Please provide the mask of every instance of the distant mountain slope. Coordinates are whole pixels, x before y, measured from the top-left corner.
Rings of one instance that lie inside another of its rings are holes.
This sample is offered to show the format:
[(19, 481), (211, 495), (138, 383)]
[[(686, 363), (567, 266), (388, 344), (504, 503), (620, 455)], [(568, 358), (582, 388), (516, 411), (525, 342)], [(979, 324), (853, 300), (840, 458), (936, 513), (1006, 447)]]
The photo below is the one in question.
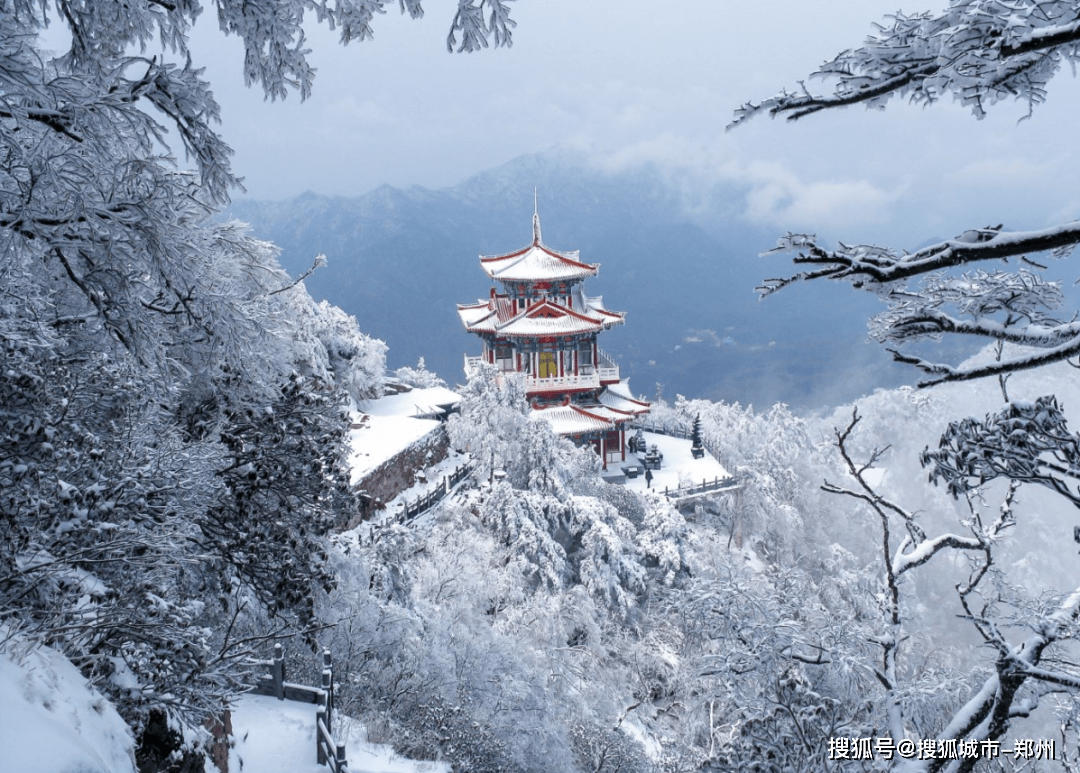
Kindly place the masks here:
[(363, 331), (387, 341), (391, 365), (414, 364), (419, 356), (451, 383), (462, 379), (462, 355), (479, 349), (458, 322), (454, 304), (487, 296), (491, 285), (479, 268), (477, 256), (524, 247), (530, 239), (534, 186), (538, 191), (545, 243), (559, 250), (581, 249), (582, 260), (602, 263), (600, 276), (588, 284), (589, 294), (603, 294), (609, 307), (629, 312), (626, 325), (602, 336), (601, 345), (618, 358), (635, 391), (653, 396), (659, 382), (668, 399), (677, 394), (765, 406), (779, 400), (804, 410), (851, 399), (875, 386), (893, 385), (914, 375), (895, 367), (878, 347), (865, 343), (866, 317), (878, 309), (875, 301), (839, 287), (797, 287), (784, 292), (789, 296), (759, 303), (753, 289), (762, 278), (791, 269), (784, 259), (766, 260), (756, 256), (774, 243), (776, 234), (757, 230), (721, 213), (741, 210), (741, 190), (709, 192), (715, 217), (697, 210), (692, 218), (685, 214), (678, 185), (651, 165), (618, 172), (602, 171), (562, 154), (524, 156), (444, 190), (380, 188), (357, 198), (325, 197), (310, 193), (282, 202), (239, 201), (226, 213), (252, 224), (256, 233), (283, 248), (282, 263), (294, 276), (307, 269), (316, 253), (325, 252), (330, 263), (306, 281), (312, 296), (327, 299), (357, 317)]

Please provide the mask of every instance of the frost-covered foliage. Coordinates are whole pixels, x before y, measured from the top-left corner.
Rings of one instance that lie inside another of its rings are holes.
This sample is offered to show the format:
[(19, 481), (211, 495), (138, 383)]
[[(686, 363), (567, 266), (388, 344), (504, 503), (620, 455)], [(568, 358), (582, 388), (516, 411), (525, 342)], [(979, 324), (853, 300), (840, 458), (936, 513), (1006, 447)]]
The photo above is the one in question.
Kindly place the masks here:
[(349, 541), (346, 554), (335, 559), (340, 581), (327, 610), (341, 622), (332, 635), (336, 654), (351, 653), (339, 697), (377, 733), (414, 755), (439, 755), (465, 770), (657, 771), (662, 770), (819, 770), (832, 733), (870, 733), (881, 715), (864, 696), (874, 690), (874, 678), (864, 667), (875, 609), (872, 583), (856, 558), (839, 548), (821, 550), (821, 559), (806, 570), (759, 562), (752, 552), (727, 546), (727, 534), (707, 517), (688, 522), (660, 495), (641, 497), (621, 487), (579, 479), (565, 496), (510, 485), (509, 478), (489, 489), (474, 512), (448, 504), (430, 529), (376, 529), (371, 545)]
[(312, 334), (318, 343), (312, 356), (313, 374), (323, 382), (336, 384), (357, 401), (381, 396), (387, 346), (381, 341), (361, 333), (354, 317), (324, 301), (314, 304), (307, 293), (299, 294), (301, 303), (311, 306), (312, 312), (296, 321), (298, 335)]
[(251, 591), (273, 616), (280, 610), (294, 610), (303, 625), (314, 623), (312, 588), (330, 589), (333, 580), (323, 565), (327, 557), (319, 539), (334, 525), (341, 525), (353, 515), (355, 505), (348, 491), (343, 440), (347, 418), (338, 394), (310, 383), (295, 373), (281, 386), (279, 398), (265, 405), (238, 405), (227, 408), (219, 434), (225, 450), (225, 464), (217, 471), (225, 490), (197, 521), (202, 536), (196, 541), (226, 567), (223, 591), (230, 593), (234, 582)]
[[(676, 408), (660, 407), (659, 420), (687, 423), (700, 412), (703, 441), (730, 462), (762, 465), (762, 479), (748, 477), (742, 496), (758, 506), (760, 522), (742, 522), (742, 548), (732, 544), (728, 529), (739, 513), (737, 501), (712, 501), (687, 520), (660, 494), (641, 495), (597, 480), (591, 466), (577, 466), (560, 439), (511, 408), (504, 417), (520, 438), (529, 436), (528, 470), (545, 465), (561, 473), (517, 476), (515, 461), (524, 451), (504, 437), (506, 477), (494, 485), (483, 484), (470, 506), (446, 503), (429, 528), (377, 528), (368, 542), (347, 541), (347, 554), (334, 558), (340, 580), (325, 613), (341, 621), (332, 635), (335, 653), (350, 652), (341, 697), (376, 733), (414, 755), (440, 755), (462, 769), (594, 771), (821, 770), (832, 735), (868, 736), (885, 725), (881, 689), (867, 663), (873, 656), (878, 611), (874, 574), (865, 570), (866, 558), (829, 542), (833, 534), (851, 538), (850, 506), (822, 509), (816, 481), (838, 469), (811, 441), (813, 428), (780, 407), (760, 416), (740, 407), (681, 401)], [(921, 712), (933, 689), (954, 688), (956, 676), (941, 668), (924, 668), (906, 701)], [(499, 408), (496, 383), (472, 387)]]
[(731, 539), (741, 542), (744, 535), (756, 535), (761, 539), (756, 548), (767, 556), (785, 556), (789, 563), (811, 553), (839, 536), (831, 523), (814, 519), (804, 522), (804, 514), (818, 512), (821, 498), (815, 488), (806, 486), (806, 481), (821, 477), (834, 466), (825, 452), (826, 444), (812, 432), (806, 421), (794, 416), (785, 405), (775, 405), (762, 414), (741, 405), (686, 399), (680, 395), (673, 405), (659, 404), (652, 410), (658, 419), (676, 427), (693, 428), (697, 424), (703, 445), (742, 483), (738, 491), (723, 496)]
[[(440, 756), (464, 771), (655, 771), (639, 742), (619, 728), (621, 716), (633, 702), (637, 677), (626, 656), (634, 629), (615, 622), (604, 600), (569, 578), (563, 588), (539, 586), (515, 548), (504, 545), (499, 533), (466, 511), (446, 508), (439, 523), (426, 533), (415, 531), (396, 543), (395, 558), (410, 576), (408, 596), (389, 599), (371, 579), (383, 557), (377, 545), (351, 548), (340, 566), (341, 583), (330, 600), (332, 613), (343, 620), (333, 633), (335, 653), (352, 652), (338, 695), (351, 714), (363, 716), (372, 732), (414, 756)], [(605, 747), (609, 751), (606, 764), (596, 764)]]
[(860, 581), (851, 557), (838, 550), (831, 557), (829, 583), (798, 570), (775, 567), (764, 572), (715, 560), (700, 569), (678, 604), (664, 610), (665, 619), (681, 633), (676, 642), (678, 666), (670, 680), (676, 683), (687, 713), (675, 737), (698, 767), (726, 771), (816, 771), (829, 769), (828, 752), (830, 737), (869, 737), (878, 718), (871, 703), (851, 698), (873, 690), (873, 678), (861, 665), (865, 656), (867, 627), (861, 617), (873, 607), (869, 596), (854, 595), (853, 599), (839, 599), (834, 590), (858, 585)]
[[(203, 581), (198, 554), (185, 547), (193, 534), (193, 516), (210, 505), (219, 488), (213, 476), (216, 460), (212, 449), (185, 444), (177, 434), (160, 432), (172, 422), (144, 393), (140, 372), (101, 356), (77, 368), (8, 340), (0, 380), (0, 589), (0, 611), (7, 626), (23, 636), (46, 642), (65, 653), (131, 719), (145, 708), (167, 703), (182, 711), (207, 710), (221, 700), (221, 690), (235, 685), (229, 671), (209, 662), (211, 632), (201, 625), (205, 604), (199, 591)], [(79, 381), (93, 382), (92, 391)]]
[(495, 470), (506, 471), (512, 460), (520, 456), (522, 435), (528, 423), (528, 406), (522, 377), (515, 374), (498, 374), (494, 366), (482, 363), (470, 373), (468, 381), (461, 393), (462, 398), (458, 414), (451, 416), (448, 422), (448, 432), (452, 446), (460, 450), (468, 450), (476, 466), (477, 474), (481, 479), (491, 479)]
[[(1080, 241), (1080, 226), (1076, 221), (1034, 231), (1007, 231), (1003, 224), (969, 229), (954, 238), (909, 252), (875, 245), (842, 243), (833, 249), (811, 234), (789, 234), (779, 240), (776, 250), (797, 253), (793, 262), (810, 267), (790, 277), (766, 280), (759, 291), (767, 296), (795, 281), (824, 278), (845, 279), (855, 287), (879, 294), (891, 307), (871, 321), (871, 335), (879, 341), (896, 344), (952, 336), (983, 339), (998, 346), (996, 361), (962, 365), (936, 362), (899, 350), (891, 350), (898, 361), (913, 364), (929, 376), (923, 385), (1009, 374), (1080, 355), (1080, 333), (1075, 314), (1063, 307), (1062, 282), (1044, 279), (1045, 261), (1028, 259), (1037, 252), (1054, 259), (1066, 258)], [(763, 111), (798, 118), (814, 112), (860, 103), (879, 108), (894, 94), (927, 105), (950, 92), (981, 117), (985, 107), (1001, 99), (1020, 98), (1033, 106), (1044, 99), (1046, 84), (1064, 64), (1080, 62), (1080, 6), (1063, 0), (951, 0), (946, 12), (909, 15), (898, 13), (861, 47), (846, 50), (814, 74), (836, 83), (833, 96), (784, 92), (757, 105), (748, 104), (736, 112), (736, 125)], [(1000, 268), (970, 268), (993, 261)], [(1008, 265), (1009, 258), (1019, 258), (1020, 269)]]
[[(560, 497), (549, 491), (514, 490), (507, 482), (496, 487), (481, 508), (481, 519), (534, 584), (555, 590), (578, 583), (614, 613), (624, 617), (632, 612), (645, 591), (647, 571), (636, 544), (637, 528), (610, 505), (594, 497), (580, 496)], [(654, 528), (649, 534), (653, 541), (653, 554), (664, 553), (669, 565), (674, 554), (674, 573), (682, 569), (677, 545), (681, 536), (675, 528), (669, 534)], [(659, 545), (666, 537), (674, 540), (675, 545)]]
[[(468, 505), (446, 504), (428, 528), (386, 527), (334, 558), (339, 581), (323, 615), (342, 621), (332, 634), (334, 651), (350, 663), (340, 696), (379, 735), (415, 755), (438, 755), (469, 770), (796, 771), (888, 769), (889, 762), (827, 759), (830, 738), (951, 738), (953, 718), (987, 716), (971, 697), (994, 695), (994, 706), (1006, 705), (1016, 680), (1023, 680), (1010, 705), (1023, 713), (1052, 699), (1034, 684), (1041, 678), (1073, 679), (1071, 596), (1042, 592), (1046, 581), (1072, 564), (1044, 554), (1071, 533), (1072, 515), (1025, 514), (1023, 523), (1048, 532), (1038, 544), (1008, 541), (1022, 513), (998, 514), (988, 488), (986, 506), (955, 505), (948, 491), (927, 489), (918, 453), (960, 407), (992, 406), (997, 386), (974, 392), (967, 384), (927, 393), (902, 388), (866, 398), (867, 416), (845, 440), (851, 455), (867, 455), (891, 437), (897, 445), (860, 474), (880, 488), (879, 508), (914, 494), (920, 512), (896, 517), (888, 537), (897, 597), (888, 582), (879, 515), (862, 499), (831, 496), (819, 488), (843, 483), (846, 463), (829, 443), (832, 427), (850, 416), (850, 407), (826, 418), (798, 419), (781, 406), (759, 414), (738, 406), (684, 400), (657, 409), (658, 421), (686, 427), (700, 413), (702, 441), (742, 475), (739, 494), (717, 496), (684, 519), (665, 499), (602, 483), (585, 470), (559, 478), (556, 486), (534, 485), (527, 476), (482, 487)], [(1059, 428), (1053, 403), (1038, 400), (966, 425), (938, 453), (962, 453), (975, 438), (991, 436), (1026, 447), (1033, 472), (1039, 445)], [(1020, 569), (1026, 589), (978, 578), (986, 545), (1002, 569)], [(941, 467), (936, 471), (974, 484), (1002, 465), (991, 453), (972, 467)], [(992, 646), (984, 653), (956, 624), (957, 613), (973, 618)], [(988, 690), (1001, 652), (1010, 670), (998, 692)], [(935, 548), (944, 545), (975, 560), (942, 562)], [(1038, 723), (1022, 733), (1049, 738), (1054, 728)], [(1068, 373), (1054, 373), (1050, 387), (1075, 381)], [(956, 600), (956, 583), (967, 588), (966, 608)], [(1048, 385), (1016, 378), (1016, 390)], [(926, 761), (912, 760), (914, 769), (933, 769)], [(548, 438), (536, 447), (562, 448)]]
[[(1044, 388), (1013, 377), (1037, 368), (1043, 374), (1080, 353), (1080, 335), (1075, 312), (1065, 309), (1062, 283), (1042, 278), (1047, 266), (1027, 256), (1041, 252), (1058, 261), (1069, 256), (1080, 241), (1080, 226), (1075, 222), (1036, 231), (1010, 232), (1001, 225), (977, 228), (910, 253), (871, 245), (826, 246), (812, 235), (787, 234), (777, 249), (797, 253), (794, 262), (809, 267), (789, 278), (766, 280), (760, 292), (767, 296), (795, 281), (833, 277), (878, 294), (890, 307), (870, 322), (872, 337), (895, 345), (958, 336), (991, 344), (977, 357), (954, 365), (893, 348), (894, 359), (913, 365), (927, 375), (921, 387), (993, 377), (1004, 404), (977, 418), (966, 402), (938, 425), (939, 441), (919, 456), (931, 479), (958, 500), (957, 505), (905, 491), (904, 500), (883, 495), (892, 475), (911, 462), (896, 462), (879, 433), (882, 445), (860, 439), (865, 411), (851, 411), (834, 429), (835, 445), (846, 469), (844, 477), (825, 481), (823, 490), (860, 503), (877, 524), (880, 616), (876, 672), (891, 737), (919, 734), (949, 741), (1004, 742), (1018, 737), (1020, 721), (1074, 725), (1080, 682), (1075, 641), (1080, 629), (1080, 590), (1053, 591), (1062, 578), (1032, 570), (1032, 563), (1060, 566), (1063, 538), (1080, 535), (1064, 528), (1046, 548), (1014, 560), (1020, 544), (1040, 541), (1046, 511), (1080, 505), (1076, 480), (1078, 436), (1069, 426), (1059, 400)], [(1047, 83), (1063, 64), (1080, 59), (1080, 7), (1074, 2), (952, 0), (944, 13), (897, 14), (862, 46), (842, 53), (815, 73), (836, 82), (833, 96), (784, 93), (736, 112), (736, 124), (762, 111), (797, 118), (824, 109), (860, 103), (881, 108), (894, 93), (927, 105), (950, 92), (980, 117), (989, 105), (1011, 96), (1035, 105), (1043, 100)], [(947, 584), (954, 586), (949, 608), (969, 622), (976, 646), (954, 648), (952, 658), (961, 688), (919, 708), (910, 697), (926, 693), (907, 663), (936, 650), (930, 599)], [(928, 759), (908, 760), (904, 769), (966, 771), (977, 765), (973, 759)], [(1049, 694), (1063, 693), (1055, 719), (1048, 719)], [(1036, 576), (1043, 591), (1023, 587)], [(1054, 493), (1059, 501), (1045, 501), (1041, 489)], [(999, 262), (997, 269), (981, 268), (988, 261)]]
[[(280, 270), (275, 247), (252, 237), (242, 224), (212, 222), (237, 181), (230, 168), (231, 151), (217, 132), (218, 107), (187, 46), (188, 32), (203, 8), (199, 1), (160, 2), (0, 0), (0, 577), (1, 649), (16, 641), (46, 643), (68, 657), (139, 733), (151, 717), (169, 726), (198, 727), (251, 679), (245, 662), (264, 638), (299, 632), (312, 639), (318, 598), (333, 586), (321, 533), (351, 516), (352, 503), (341, 466), (345, 402), (379, 395), (385, 374), (385, 346), (361, 334), (351, 316), (311, 298), (303, 285)], [(368, 38), (387, 0), (255, 3), (225, 0), (214, 4), (221, 30), (244, 40), (244, 76), (272, 98), (309, 94), (314, 76), (304, 44), (304, 23), (325, 23), (341, 29), (343, 41)], [(461, 0), (451, 25), (464, 50), (512, 43), (505, 1)], [(57, 55), (41, 50), (36, 35), (52, 23), (70, 31), (70, 49)], [(423, 14), (420, 0), (399, 3), (415, 19)]]
[(898, 12), (876, 27), (863, 46), (845, 50), (814, 73), (813, 77), (836, 81), (833, 95), (814, 96), (804, 86), (794, 93), (786, 90), (758, 104), (748, 103), (735, 113), (735, 125), (761, 112), (794, 120), (822, 110), (859, 104), (881, 109), (894, 95), (918, 104), (930, 104), (950, 94), (981, 118), (987, 106), (1003, 100), (1020, 99), (1032, 107), (1044, 101), (1047, 83), (1067, 63), (1074, 67), (1080, 60), (1080, 8), (1070, 0), (949, 0), (947, 11), (909, 14)]
[[(0, 0), (0, 482), (0, 620), (22, 639), (47, 643), (70, 658), (138, 731), (152, 714), (192, 727), (222, 708), (249, 675), (242, 663), (260, 637), (309, 628), (317, 595), (329, 586), (320, 534), (329, 522), (344, 520), (352, 505), (341, 469), (343, 406), (347, 392), (358, 398), (376, 394), (384, 377), (384, 345), (361, 334), (349, 316), (312, 298), (278, 266), (275, 247), (252, 237), (242, 224), (212, 222), (235, 180), (228, 166), (231, 152), (214, 130), (219, 110), (187, 51), (186, 32), (200, 10), (199, 3), (43, 2)], [(279, 3), (269, 21), (248, 3), (217, 3), (225, 24), (257, 46), (287, 37), (290, 9)], [(305, 88), (301, 65), (271, 56), (259, 79), (272, 91), (290, 80)], [(58, 56), (39, 50), (36, 34), (51, 22), (71, 31), (71, 48)], [(171, 156), (170, 137), (178, 137), (190, 169)], [(157, 38), (164, 44), (160, 56), (141, 55)]]
[(393, 376), (393, 381), (417, 388), (446, 387), (446, 382), (434, 373), (427, 370), (425, 359), (420, 357), (415, 367), (404, 366), (394, 371)]

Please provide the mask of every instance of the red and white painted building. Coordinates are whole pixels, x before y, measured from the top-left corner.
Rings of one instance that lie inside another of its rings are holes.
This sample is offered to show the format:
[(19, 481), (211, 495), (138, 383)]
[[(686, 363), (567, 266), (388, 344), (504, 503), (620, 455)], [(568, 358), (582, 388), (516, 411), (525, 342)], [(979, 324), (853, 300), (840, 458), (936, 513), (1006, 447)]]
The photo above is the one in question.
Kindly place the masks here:
[(477, 361), (493, 364), (501, 372), (523, 373), (527, 394), (534, 411), (551, 423), (556, 432), (577, 442), (593, 444), (606, 465), (626, 460), (626, 425), (649, 411), (650, 404), (632, 396), (626, 381), (621, 380), (618, 365), (596, 345), (599, 333), (624, 322), (626, 313), (606, 310), (601, 298), (584, 295), (583, 280), (596, 276), (600, 265), (581, 262), (578, 251), (558, 252), (542, 244), (539, 213), (533, 212), (533, 241), (528, 247), (507, 254), (479, 257), (482, 269), (503, 287), (501, 293), (492, 287), (490, 297), (473, 304), (458, 304), (458, 313), (466, 329), (482, 338), (482, 351), (479, 357), (466, 357), (466, 371)]

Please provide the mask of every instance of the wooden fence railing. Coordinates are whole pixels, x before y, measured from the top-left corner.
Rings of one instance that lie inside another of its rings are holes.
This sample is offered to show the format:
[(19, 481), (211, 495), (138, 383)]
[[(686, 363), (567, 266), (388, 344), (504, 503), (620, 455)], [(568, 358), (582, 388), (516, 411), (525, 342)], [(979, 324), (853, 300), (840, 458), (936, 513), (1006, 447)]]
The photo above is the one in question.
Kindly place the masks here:
[(679, 499), (706, 493), (734, 487), (738, 485), (738, 479), (732, 476), (721, 478), (715, 477), (713, 481), (703, 480), (701, 484), (688, 484), (674, 488), (665, 487), (663, 493), (670, 498), (675, 499)]
[(666, 426), (647, 422), (635, 422), (630, 425), (631, 429), (642, 429), (643, 431), (675, 437), (688, 440), (691, 439), (692, 430), (690, 428)]
[(329, 650), (323, 652), (322, 686), (318, 688), (288, 682), (282, 645), (274, 644), (274, 659), (257, 663), (269, 668), (270, 673), (257, 679), (252, 692), (256, 694), (275, 697), (279, 700), (290, 700), (316, 705), (316, 756), (318, 764), (327, 765), (333, 773), (348, 773), (345, 744), (336, 741), (333, 735), (334, 686), (331, 654)]
[(411, 503), (404, 499), (401, 504), (401, 517), (403, 521), (408, 521), (427, 511), (445, 497), (455, 486), (472, 473), (473, 469), (472, 464), (462, 464), (457, 467), (448, 475), (443, 477), (442, 483), (434, 489)]

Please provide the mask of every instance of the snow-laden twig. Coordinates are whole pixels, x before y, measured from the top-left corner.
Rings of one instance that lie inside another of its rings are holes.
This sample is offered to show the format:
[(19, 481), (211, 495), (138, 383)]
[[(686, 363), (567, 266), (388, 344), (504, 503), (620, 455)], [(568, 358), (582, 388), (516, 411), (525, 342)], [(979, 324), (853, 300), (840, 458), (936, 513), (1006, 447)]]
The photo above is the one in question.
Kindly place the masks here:
[(859, 104), (881, 109), (894, 95), (917, 104), (930, 104), (950, 94), (981, 118), (990, 104), (1009, 99), (1023, 100), (1031, 108), (1045, 101), (1046, 86), (1066, 62), (1075, 65), (1080, 59), (1080, 8), (1067, 0), (954, 0), (943, 13), (893, 14), (870, 35), (862, 46), (847, 49), (819, 68), (812, 77), (833, 82), (833, 93), (813, 94), (801, 81), (797, 91), (785, 90), (758, 103), (747, 102), (736, 111), (730, 129), (761, 113), (795, 120), (817, 112)]

